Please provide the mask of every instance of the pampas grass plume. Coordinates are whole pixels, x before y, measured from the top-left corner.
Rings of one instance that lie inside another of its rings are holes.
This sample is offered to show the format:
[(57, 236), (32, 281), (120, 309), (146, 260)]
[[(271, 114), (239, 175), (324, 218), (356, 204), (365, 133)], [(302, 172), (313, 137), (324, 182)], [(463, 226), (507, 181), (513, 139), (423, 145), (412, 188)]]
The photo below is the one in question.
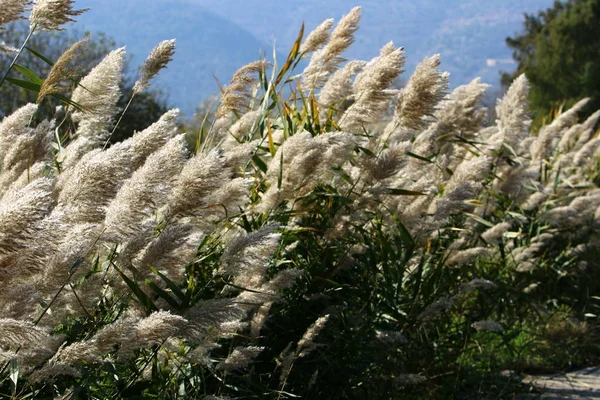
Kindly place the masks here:
[(89, 9), (74, 10), (73, 8), (74, 0), (37, 0), (33, 7), (30, 17), (30, 23), (31, 27), (48, 31), (58, 31), (65, 30), (60, 27), (69, 22), (75, 21), (72, 17), (81, 15)]
[(175, 39), (162, 41), (153, 49), (144, 63), (141, 70), (141, 78), (134, 84), (133, 93), (138, 93), (144, 90), (150, 86), (150, 82), (162, 69), (166, 68), (167, 64), (172, 60), (175, 50)]

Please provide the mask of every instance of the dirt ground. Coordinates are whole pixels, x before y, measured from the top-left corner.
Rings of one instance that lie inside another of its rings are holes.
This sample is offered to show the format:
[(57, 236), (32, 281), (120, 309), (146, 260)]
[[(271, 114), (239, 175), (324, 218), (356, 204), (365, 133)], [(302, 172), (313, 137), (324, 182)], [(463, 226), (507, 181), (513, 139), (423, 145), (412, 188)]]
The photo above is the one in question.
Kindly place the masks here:
[(600, 400), (600, 367), (592, 367), (564, 374), (536, 376), (527, 376), (523, 382), (532, 383), (538, 388), (540, 393), (536, 395), (529, 395), (522, 399), (529, 399), (560, 400), (568, 399), (581, 400)]

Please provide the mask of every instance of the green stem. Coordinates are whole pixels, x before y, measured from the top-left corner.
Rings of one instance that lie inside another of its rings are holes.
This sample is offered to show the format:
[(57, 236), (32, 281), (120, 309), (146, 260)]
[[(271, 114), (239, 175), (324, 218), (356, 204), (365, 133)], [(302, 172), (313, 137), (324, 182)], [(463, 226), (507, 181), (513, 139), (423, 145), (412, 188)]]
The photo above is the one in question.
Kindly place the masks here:
[(8, 76), (12, 68), (15, 64), (26, 45), (33, 34), (35, 30), (36, 26), (35, 25), (31, 27), (31, 28), (28, 35), (19, 50), (15, 56), (6, 72), (0, 81), (0, 87), (4, 83)]
[(113, 135), (122, 119), (132, 102), (136, 94), (136, 92), (134, 91), (127, 104), (114, 127), (106, 141), (103, 147), (103, 150), (105, 150)]

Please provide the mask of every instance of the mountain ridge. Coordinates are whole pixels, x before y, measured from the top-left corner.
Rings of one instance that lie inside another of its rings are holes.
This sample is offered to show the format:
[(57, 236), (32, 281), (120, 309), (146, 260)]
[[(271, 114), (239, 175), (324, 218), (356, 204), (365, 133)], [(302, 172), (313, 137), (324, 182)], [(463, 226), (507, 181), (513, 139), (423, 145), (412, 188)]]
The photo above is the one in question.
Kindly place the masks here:
[[(76, 0), (76, 7), (90, 7), (90, 11), (78, 18), (80, 25), (91, 31), (102, 30), (132, 51), (134, 65), (140, 65), (150, 50), (161, 40), (177, 38), (177, 49), (175, 60), (157, 77), (156, 84), (170, 95), (170, 102), (190, 115), (201, 100), (218, 91), (216, 79), (226, 84), (235, 70), (247, 63), (257, 59), (260, 53), (270, 56), (273, 44), (279, 53), (278, 59), (284, 59), (304, 20), (306, 27), (305, 32), (309, 32), (326, 18), (333, 17), (336, 22), (356, 4), (343, 0), (331, 0), (326, 3), (313, 0), (292, 3), (270, 0), (129, 0), (125, 2), (114, 0)], [(397, 46), (404, 46), (407, 59), (403, 79), (407, 80), (417, 63), (427, 56), (440, 52), (443, 70), (450, 72), (451, 88), (466, 83), (479, 75), (484, 81), (497, 87), (499, 83), (499, 70), (513, 70), (510, 50), (504, 45), (504, 39), (520, 31), (524, 12), (533, 13), (552, 5), (552, 0), (528, 0), (527, 5), (515, 0), (490, 0), (486, 2), (471, 0), (449, 0), (442, 5), (434, 0), (422, 0), (417, 3), (406, 0), (368, 2), (362, 6), (361, 28), (356, 35), (356, 41), (346, 54), (349, 59), (369, 59), (377, 55), (380, 47), (392, 39)]]

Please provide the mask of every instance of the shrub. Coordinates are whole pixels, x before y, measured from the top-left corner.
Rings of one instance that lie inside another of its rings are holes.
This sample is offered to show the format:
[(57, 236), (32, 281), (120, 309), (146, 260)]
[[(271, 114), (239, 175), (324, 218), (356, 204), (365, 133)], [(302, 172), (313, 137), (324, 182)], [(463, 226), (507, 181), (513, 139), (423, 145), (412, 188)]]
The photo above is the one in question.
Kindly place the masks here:
[[(117, 398), (431, 398), (502, 396), (518, 389), (518, 379), (497, 374), (503, 369), (560, 368), (593, 360), (597, 300), (600, 194), (597, 184), (600, 141), (593, 130), (600, 113), (579, 124), (574, 117), (584, 100), (531, 137), (526, 109), (528, 81), (521, 75), (498, 104), (496, 125), (484, 127), (486, 112), (478, 103), (487, 86), (475, 80), (448, 93), (448, 75), (439, 71), (439, 55), (424, 59), (402, 90), (390, 89), (404, 63), (403, 50), (389, 42), (371, 62), (351, 61), (342, 66), (342, 56), (358, 27), (360, 8), (355, 8), (335, 26), (328, 20), (303, 41), (302, 31), (282, 67), (260, 60), (241, 68), (224, 90), (213, 120), (190, 148), (177, 126), (177, 110), (169, 111), (153, 125), (122, 142), (106, 146), (116, 117), (128, 118), (116, 108), (124, 49), (114, 50), (84, 78), (69, 100), (65, 119), (77, 129), (66, 137), (55, 137), (56, 120), (34, 123), (36, 106), (29, 103), (2, 121), (0, 208), (2, 391), (14, 397)], [(297, 76), (293, 70), (303, 58), (309, 65)], [(156, 71), (142, 75), (145, 87)], [(562, 345), (561, 358), (548, 357)], [(163, 67), (168, 60), (145, 64)]]

